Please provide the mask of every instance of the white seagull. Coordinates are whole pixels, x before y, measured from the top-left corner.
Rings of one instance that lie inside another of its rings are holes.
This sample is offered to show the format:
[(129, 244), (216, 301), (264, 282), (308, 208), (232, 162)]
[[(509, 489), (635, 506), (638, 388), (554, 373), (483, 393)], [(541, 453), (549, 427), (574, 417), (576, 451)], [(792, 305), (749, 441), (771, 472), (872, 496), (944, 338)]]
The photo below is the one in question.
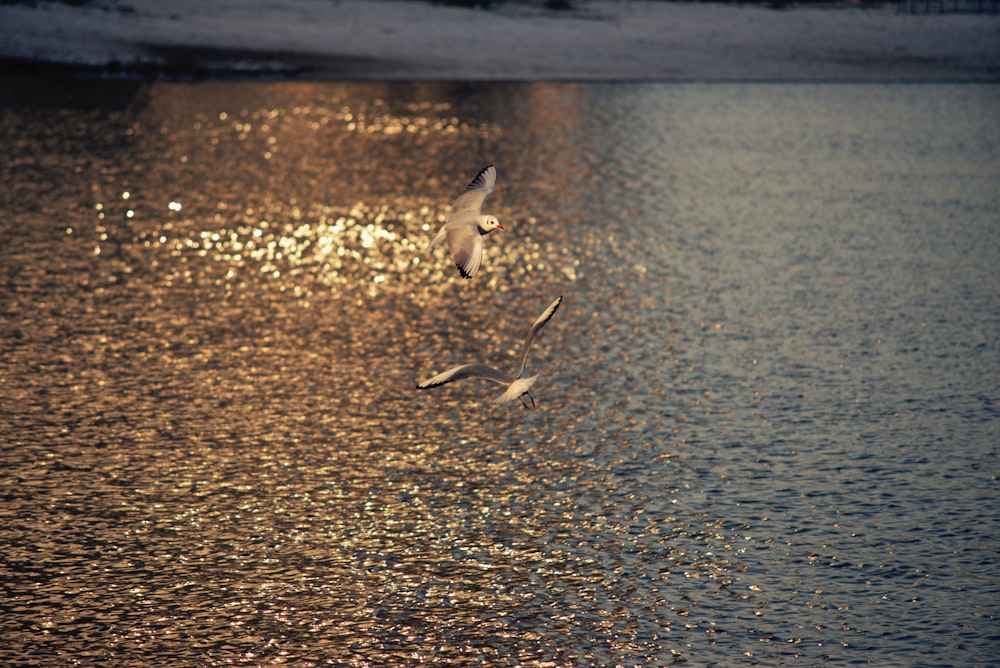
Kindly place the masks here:
[(508, 386), (505, 392), (495, 399), (495, 403), (506, 403), (518, 398), (527, 409), (528, 405), (522, 397), (526, 394), (531, 401), (531, 407), (535, 405), (530, 389), (538, 379), (538, 375), (527, 378), (522, 377), (525, 369), (529, 350), (534, 339), (542, 327), (552, 318), (562, 301), (562, 295), (551, 303), (533, 323), (525, 339), (520, 367), (516, 375), (510, 375), (481, 363), (474, 363), (457, 366), (439, 374), (417, 385), (417, 389), (428, 389), (458, 380), (471, 377), (487, 379)]
[(428, 246), (428, 250), (445, 240), (462, 277), (468, 279), (472, 277), (480, 267), (483, 249), (483, 236), (496, 229), (504, 229), (495, 216), (481, 214), (483, 202), (494, 189), (496, 180), (496, 170), (493, 165), (489, 165), (478, 173), (454, 203), (445, 223)]

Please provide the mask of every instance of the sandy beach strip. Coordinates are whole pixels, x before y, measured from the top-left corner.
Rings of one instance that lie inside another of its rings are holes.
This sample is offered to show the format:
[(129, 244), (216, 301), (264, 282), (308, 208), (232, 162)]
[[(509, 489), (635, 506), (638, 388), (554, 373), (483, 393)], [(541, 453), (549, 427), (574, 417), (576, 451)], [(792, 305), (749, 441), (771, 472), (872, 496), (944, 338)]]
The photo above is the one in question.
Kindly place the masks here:
[(1000, 15), (986, 13), (913, 15), (898, 11), (894, 4), (862, 8), (847, 5), (793, 6), (779, 10), (762, 5), (662, 2), (638, 0), (574, 0), (566, 10), (547, 9), (544, 3), (525, 0), (492, 3), (489, 9), (410, 0), (291, 0), (206, 2), (202, 0), (91, 0), (80, 5), (45, 1), (0, 5), (0, 59), (7, 68), (58, 68), (84, 74), (172, 78), (267, 77), (355, 80), (461, 80), (494, 81), (539, 80), (792, 81), (1000, 81)]

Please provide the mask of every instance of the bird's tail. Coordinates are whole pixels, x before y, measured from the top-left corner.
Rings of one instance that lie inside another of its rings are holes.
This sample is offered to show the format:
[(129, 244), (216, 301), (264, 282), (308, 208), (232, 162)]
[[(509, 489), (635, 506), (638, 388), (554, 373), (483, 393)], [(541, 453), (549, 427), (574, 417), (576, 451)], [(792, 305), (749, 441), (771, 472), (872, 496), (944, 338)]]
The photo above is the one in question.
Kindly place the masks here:
[(441, 243), (445, 240), (446, 236), (446, 232), (443, 226), (442, 228), (436, 235), (429, 243), (426, 248), (428, 252), (435, 246)]

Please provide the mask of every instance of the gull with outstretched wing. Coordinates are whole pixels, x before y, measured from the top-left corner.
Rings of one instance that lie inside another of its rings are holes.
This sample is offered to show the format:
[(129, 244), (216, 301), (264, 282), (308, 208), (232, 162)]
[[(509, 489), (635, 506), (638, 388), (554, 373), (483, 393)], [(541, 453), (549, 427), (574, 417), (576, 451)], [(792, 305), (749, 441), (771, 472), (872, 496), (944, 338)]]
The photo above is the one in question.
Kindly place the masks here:
[(449, 249), (462, 277), (468, 279), (474, 275), (481, 265), (483, 250), (483, 242), (482, 237), (496, 229), (504, 229), (495, 216), (481, 214), (482, 206), (486, 198), (494, 189), (496, 181), (496, 168), (490, 164), (479, 173), (456, 200), (444, 224), (428, 246), (428, 250), (442, 242), (446, 242)]
[(543, 326), (552, 318), (562, 301), (562, 295), (552, 302), (534, 322), (529, 330), (524, 342), (521, 363), (516, 375), (511, 375), (481, 363), (472, 363), (454, 367), (418, 384), (416, 389), (428, 389), (465, 378), (480, 378), (507, 385), (507, 389), (494, 401), (498, 403), (506, 403), (518, 398), (527, 409), (528, 405), (523, 398), (524, 394), (528, 396), (534, 408), (535, 402), (530, 390), (540, 376), (536, 375), (528, 378), (523, 377), (531, 344)]

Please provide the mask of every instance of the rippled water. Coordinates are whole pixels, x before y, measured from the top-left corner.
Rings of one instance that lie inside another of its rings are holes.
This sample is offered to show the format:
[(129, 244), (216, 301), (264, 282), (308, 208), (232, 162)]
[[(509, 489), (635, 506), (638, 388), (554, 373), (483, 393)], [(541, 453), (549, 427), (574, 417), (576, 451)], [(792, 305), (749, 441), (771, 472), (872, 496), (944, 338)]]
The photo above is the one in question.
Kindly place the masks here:
[[(1000, 641), (1000, 427), (1000, 87), (964, 85), (445, 85), (262, 83), (6, 82), (0, 90), (0, 179), (0, 431), (2, 439), (0, 658), (4, 664), (315, 665), (665, 665), (988, 665)], [(442, 253), (422, 252), (455, 197), (483, 164), (498, 164), (498, 190), (487, 202), (506, 228), (487, 237), (485, 266), (465, 282)], [(454, 364), (475, 360), (514, 369), (525, 329), (560, 293), (566, 300), (533, 349), (536, 410), (491, 404), (500, 388), (471, 380), (417, 393), (415, 383)]]

